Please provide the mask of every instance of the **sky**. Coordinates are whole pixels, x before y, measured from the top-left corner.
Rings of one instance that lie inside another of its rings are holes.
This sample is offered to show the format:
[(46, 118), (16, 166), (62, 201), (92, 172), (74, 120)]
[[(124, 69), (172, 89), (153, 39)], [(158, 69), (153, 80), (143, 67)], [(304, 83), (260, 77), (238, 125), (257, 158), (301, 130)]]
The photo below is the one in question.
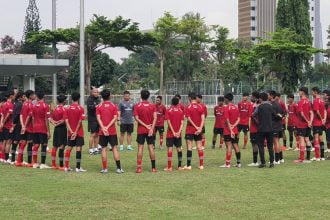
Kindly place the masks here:
[[(167, 11), (178, 17), (183, 15), (187, 12), (199, 12), (205, 20), (208, 25), (219, 25), (227, 27), (230, 31), (230, 38), (237, 38), (238, 31), (237, 10), (238, 0), (85, 0), (85, 22), (87, 23), (94, 14), (103, 15), (109, 18), (114, 18), (119, 15), (125, 18), (129, 18), (139, 23), (141, 30), (147, 30), (153, 28), (153, 23)], [(28, 0), (0, 0), (0, 38), (7, 34), (18, 40), (22, 39), (22, 34), (24, 23), (25, 12), (28, 4)], [(80, 0), (57, 0), (57, 27), (64, 28), (76, 26), (79, 22), (79, 12)], [(52, 0), (36, 0), (39, 9), (41, 20), (42, 29), (50, 29), (52, 23), (51, 10)], [(323, 39), (325, 45), (327, 41), (326, 29), (330, 24), (330, 0), (321, 0), (321, 18), (323, 33)], [(120, 58), (127, 56), (127, 52), (120, 49), (112, 49), (107, 51), (113, 59), (120, 62)]]

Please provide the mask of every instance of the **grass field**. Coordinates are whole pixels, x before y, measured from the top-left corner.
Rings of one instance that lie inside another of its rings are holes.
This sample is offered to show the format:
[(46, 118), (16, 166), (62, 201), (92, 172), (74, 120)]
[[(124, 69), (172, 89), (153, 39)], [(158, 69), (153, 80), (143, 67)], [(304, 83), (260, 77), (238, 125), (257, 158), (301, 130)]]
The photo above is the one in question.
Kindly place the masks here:
[[(133, 153), (125, 151), (121, 153), (121, 159), (125, 174), (119, 175), (114, 173), (114, 162), (109, 160), (112, 173), (103, 176), (99, 172), (101, 165), (100, 156), (88, 156), (86, 144), (84, 151), (82, 166), (87, 169), (88, 173), (67, 173), (58, 171), (23, 168), (0, 164), (0, 219), (267, 219), (329, 219), (329, 208), (330, 161), (316, 162), (309, 164), (293, 164), (292, 162), (297, 156), (295, 152), (285, 152), (286, 163), (275, 167), (275, 169), (262, 169), (252, 168), (245, 166), (252, 161), (251, 147), (242, 151), (243, 168), (220, 169), (219, 165), (224, 164), (225, 150), (210, 150), (213, 120), (207, 122), (207, 148), (205, 152), (205, 171), (197, 170), (198, 163), (197, 152), (193, 151), (193, 171), (176, 172), (168, 173), (162, 171), (167, 162), (165, 150), (156, 152), (158, 173), (151, 173), (147, 149), (144, 155), (144, 172), (140, 174), (135, 174), (136, 158), (136, 149)], [(175, 153), (173, 158), (175, 167), (178, 159)], [(46, 161), (50, 162), (49, 154)], [(72, 166), (76, 165), (73, 158)]]

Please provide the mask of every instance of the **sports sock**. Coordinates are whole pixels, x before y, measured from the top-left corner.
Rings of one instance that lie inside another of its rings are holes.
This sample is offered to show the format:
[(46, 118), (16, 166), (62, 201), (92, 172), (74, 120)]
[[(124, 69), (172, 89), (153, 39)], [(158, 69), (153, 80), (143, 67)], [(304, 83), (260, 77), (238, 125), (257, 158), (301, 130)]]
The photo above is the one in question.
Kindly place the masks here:
[(320, 144), (320, 148), (321, 158), (324, 158), (325, 156), (324, 152), (325, 153), (324, 144), (323, 140)]
[(45, 164), (46, 162), (47, 149), (47, 145), (45, 145), (41, 147), (41, 164)]
[(275, 162), (278, 162), (280, 157), (279, 154), (280, 153), (275, 153)]
[(198, 150), (199, 158), (199, 160), (200, 166), (204, 166), (204, 151), (202, 150)]
[(312, 150), (312, 146), (307, 146), (307, 149), (306, 160), (310, 160), (311, 150)]
[(279, 153), (279, 159), (282, 160), (283, 158), (283, 152), (281, 150)]
[(187, 166), (191, 166), (192, 155), (192, 151), (191, 150), (187, 150)]
[(167, 153), (168, 161), (167, 168), (172, 168), (172, 155), (173, 155), (172, 151), (168, 151)]
[(117, 169), (121, 169), (121, 164), (120, 160), (116, 160), (116, 163)]
[(16, 158), (16, 152), (18, 144), (19, 143), (14, 143), (12, 144), (11, 153), (11, 161), (14, 162), (15, 162)]
[(22, 163), (23, 159), (23, 155), (26, 144), (26, 141), (21, 141), (19, 145), (19, 148), (17, 160), (18, 163)]
[(257, 163), (258, 155), (258, 150), (257, 152), (253, 152), (253, 163), (257, 164), (255, 163)]
[(102, 162), (102, 167), (103, 169), (107, 169), (108, 167), (108, 163), (107, 159), (103, 159)]
[(32, 151), (32, 160), (33, 164), (37, 163), (38, 153), (39, 145), (37, 144), (33, 146)]
[(53, 147), (51, 153), (52, 166), (56, 167), (56, 158), (57, 148)]
[(226, 165), (230, 165), (231, 159), (231, 155), (232, 157), (231, 152), (227, 151), (226, 151)]
[(63, 167), (64, 151), (64, 149), (59, 149), (58, 155), (59, 159), (59, 163), (60, 167)]
[(138, 158), (137, 163), (137, 167), (140, 168), (142, 167), (142, 160), (139, 160)]
[(178, 152), (178, 167), (181, 167), (182, 165), (182, 151)]
[(317, 141), (314, 142), (315, 152), (315, 158), (318, 158), (319, 160), (320, 156), (320, 143)]
[(303, 160), (302, 161), (304, 160), (305, 151), (305, 147), (300, 146), (300, 155), (299, 160)]
[(31, 141), (29, 144), (28, 142), (27, 153), (27, 158), (28, 164), (31, 164), (32, 163), (32, 159), (33, 151), (32, 153), (33, 144)]
[(241, 162), (241, 152), (236, 152), (235, 155), (236, 155), (237, 163), (238, 164), (242, 163)]
[(65, 168), (69, 168), (70, 157), (71, 151), (71, 150), (66, 150), (65, 153)]
[(283, 143), (286, 148), (287, 142), (287, 140), (285, 139), (283, 139)]
[(151, 160), (152, 169), (156, 168), (156, 161), (155, 160)]
[(212, 147), (215, 147), (216, 141), (214, 140), (212, 140)]
[(9, 158), (9, 153), (5, 153), (5, 160), (7, 161)]
[(224, 143), (223, 137), (222, 139), (220, 136), (220, 145), (223, 145)]
[(248, 142), (248, 136), (246, 135), (244, 135), (244, 146), (245, 148)]
[(80, 169), (81, 167), (81, 160), (82, 156), (81, 151), (76, 151), (76, 168)]
[(163, 134), (160, 134), (160, 145), (162, 148), (163, 144)]
[(206, 143), (205, 135), (202, 135), (202, 146), (204, 147)]

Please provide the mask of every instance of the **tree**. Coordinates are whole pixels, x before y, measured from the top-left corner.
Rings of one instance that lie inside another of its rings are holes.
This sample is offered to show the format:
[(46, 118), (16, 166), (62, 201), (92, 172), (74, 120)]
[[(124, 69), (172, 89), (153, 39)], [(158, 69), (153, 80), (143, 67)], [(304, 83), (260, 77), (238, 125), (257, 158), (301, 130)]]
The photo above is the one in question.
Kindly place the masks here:
[(4, 37), (0, 39), (1, 52), (7, 54), (19, 53), (21, 46), (20, 42), (17, 41), (12, 37), (8, 35), (5, 35)]
[[(154, 38), (148, 33), (140, 33), (137, 22), (133, 22), (129, 19), (125, 19), (120, 16), (115, 18), (113, 21), (103, 16), (94, 15), (90, 24), (86, 26), (85, 31), (85, 90), (89, 91), (91, 84), (91, 78), (93, 61), (93, 57), (99, 52), (110, 47), (123, 47), (131, 51), (137, 51), (146, 45), (150, 45), (154, 43)], [(29, 37), (29, 42), (36, 42), (49, 45), (60, 42), (64, 42), (73, 47), (79, 48), (79, 28), (69, 28), (67, 29), (58, 29), (54, 31), (48, 30), (40, 31)]]
[[(247, 77), (251, 90), (255, 90), (259, 88), (258, 81), (259, 76), (258, 74), (260, 71), (260, 66), (259, 59), (257, 55), (254, 50), (248, 49), (242, 49), (239, 53), (237, 57), (237, 60), (238, 72), (245, 77)], [(255, 79), (257, 79), (257, 82), (255, 82)]]
[(328, 59), (328, 64), (330, 64), (330, 24), (327, 31), (328, 35), (327, 37), (328, 41), (327, 46), (328, 47), (325, 52), (325, 55)]

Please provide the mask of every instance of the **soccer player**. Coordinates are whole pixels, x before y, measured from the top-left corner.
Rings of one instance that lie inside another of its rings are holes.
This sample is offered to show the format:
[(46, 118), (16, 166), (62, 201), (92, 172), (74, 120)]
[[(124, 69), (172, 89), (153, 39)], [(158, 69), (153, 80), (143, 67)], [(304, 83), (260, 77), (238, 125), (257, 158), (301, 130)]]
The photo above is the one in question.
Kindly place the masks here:
[[(310, 155), (312, 147), (309, 137), (311, 133), (311, 129), (314, 116), (311, 106), (311, 104), (309, 100), (308, 99), (308, 88), (302, 86), (299, 90), (300, 101), (298, 103), (298, 107), (297, 128), (297, 134), (299, 138), (300, 154), (299, 159), (294, 161), (294, 162), (299, 163), (306, 163), (310, 162)], [(306, 148), (307, 146), (307, 150), (306, 161), (305, 158), (305, 154)]]
[[(204, 111), (204, 114), (206, 120), (207, 114), (208, 114), (206, 105), (202, 102), (202, 96), (203, 95), (199, 94), (195, 97), (197, 97), (196, 99), (197, 103), (201, 105)], [(204, 123), (202, 131), (202, 148), (204, 149), (206, 143), (205, 132), (205, 121), (204, 119)]]
[(21, 133), (21, 129), (22, 127), (20, 121), (20, 116), (22, 108), (23, 103), (25, 99), (25, 96), (23, 92), (19, 91), (18, 91), (15, 97), (14, 103), (13, 114), (13, 133), (11, 153), (11, 161), (17, 163), (16, 158), (16, 153), (18, 144), (20, 140)]
[(289, 144), (289, 149), (293, 149), (293, 145), (294, 135), (296, 139), (296, 148), (294, 149), (295, 151), (299, 150), (299, 141), (296, 132), (296, 127), (298, 110), (298, 106), (294, 101), (294, 95), (290, 94), (289, 96), (288, 94), (288, 127), (290, 146)]
[(134, 106), (133, 102), (130, 99), (130, 92), (125, 90), (124, 95), (124, 99), (123, 101), (119, 103), (118, 108), (119, 109), (118, 114), (118, 121), (120, 124), (120, 136), (119, 140), (120, 144), (119, 150), (122, 151), (124, 150), (124, 144), (123, 146), (124, 141), (125, 133), (127, 133), (127, 150), (132, 151), (133, 149), (131, 142), (132, 142), (132, 135), (134, 128), (134, 116), (133, 112)]
[[(52, 167), (53, 169), (57, 169), (64, 170), (64, 149), (67, 144), (67, 130), (65, 120), (65, 114), (66, 110), (64, 106), (67, 98), (65, 95), (58, 95), (57, 98), (58, 105), (57, 106), (53, 112), (50, 118), (50, 122), (54, 125), (53, 146), (51, 153), (52, 163)], [(57, 166), (56, 161), (57, 150), (58, 150), (59, 166), (60, 167)]]
[(184, 113), (180, 107), (179, 104), (179, 99), (175, 97), (173, 98), (172, 99), (172, 105), (166, 112), (166, 119), (168, 124), (168, 128), (166, 136), (166, 144), (168, 148), (167, 154), (168, 158), (168, 164), (164, 171), (172, 171), (172, 164), (173, 146), (175, 146), (177, 150), (178, 158), (178, 165), (177, 169), (179, 170), (183, 170), (182, 165), (182, 142), (181, 133), (183, 128), (184, 120)]
[[(250, 164), (247, 165), (251, 167), (255, 167), (259, 166), (258, 161), (258, 150), (257, 133), (258, 133), (257, 124), (256, 120), (251, 115), (250, 124), (250, 141), (252, 146), (253, 152), (253, 162)], [(251, 100), (253, 109), (252, 113), (256, 111), (257, 108), (260, 103), (259, 100), (259, 92), (253, 92), (251, 96)]]
[(65, 116), (64, 116), (66, 124), (68, 131), (68, 147), (66, 151), (65, 152), (65, 166), (64, 171), (67, 172), (72, 170), (69, 166), (71, 152), (73, 147), (76, 147), (76, 172), (80, 173), (81, 172), (86, 172), (86, 170), (81, 167), (82, 152), (82, 148), (84, 144), (84, 132), (82, 122), (86, 117), (84, 112), (84, 108), (79, 105), (80, 94), (76, 92), (75, 92), (70, 95), (72, 96), (71, 97), (73, 102), (65, 112)]
[(118, 143), (116, 127), (116, 123), (118, 116), (118, 111), (117, 106), (110, 101), (110, 90), (105, 90), (101, 92), (101, 96), (103, 100), (101, 104), (96, 107), (96, 112), (97, 118), (100, 128), (99, 132), (100, 140), (100, 144), (102, 148), (101, 156), (102, 162), (102, 167), (101, 174), (108, 174), (108, 158), (107, 151), (108, 153), (107, 146), (109, 143), (112, 148), (113, 155), (117, 168), (116, 173), (120, 174), (124, 173), (124, 172), (121, 166), (119, 152), (117, 147)]
[(281, 156), (282, 154), (282, 148), (285, 149), (286, 149), (287, 145), (287, 141), (286, 132), (285, 132), (287, 129), (286, 124), (287, 108), (286, 104), (285, 104), (281, 98), (281, 94), (278, 92), (276, 92), (276, 96), (275, 98), (277, 102), (278, 102), (281, 107), (283, 112), (282, 127), (282, 132), (283, 146), (280, 150)]
[[(330, 145), (329, 147), (330, 143), (330, 96), (329, 96), (326, 103), (326, 107), (327, 115), (325, 127), (326, 131), (326, 137), (328, 148), (329, 150)], [(327, 160), (330, 160), (330, 156), (329, 157), (328, 155)]]
[(192, 92), (193, 93), (189, 93), (188, 97), (190, 102), (189, 106), (185, 109), (186, 118), (187, 118), (186, 134), (185, 138), (187, 143), (187, 165), (183, 167), (186, 170), (191, 170), (192, 150), (194, 140), (195, 141), (197, 148), (197, 149), (199, 156), (199, 169), (202, 170), (204, 169), (204, 153), (202, 147), (202, 130), (204, 125), (205, 117), (205, 112), (201, 105), (198, 104), (196, 100), (196, 94)]
[(220, 141), (219, 148), (223, 148), (222, 147), (224, 141), (223, 136), (223, 131), (225, 126), (224, 109), (225, 108), (224, 103), (224, 97), (220, 96), (219, 98), (218, 96), (218, 105), (214, 107), (214, 111), (215, 121), (213, 132), (212, 147), (212, 149), (216, 149), (215, 148), (217, 137), (217, 135), (220, 135)]
[(13, 126), (13, 107), (14, 107), (12, 102), (14, 98), (14, 92), (12, 91), (7, 91), (5, 95), (6, 101), (3, 105), (2, 109), (3, 111), (3, 117), (1, 117), (1, 121), (0, 126), (3, 130), (3, 138), (4, 136), (3, 146), (5, 155), (4, 162), (13, 165), (15, 161), (11, 161), (9, 158), (9, 154), (11, 143), (12, 145), (13, 131), (14, 127)]
[(257, 139), (259, 152), (260, 162), (259, 168), (265, 168), (266, 164), (264, 152), (264, 147), (265, 139), (267, 142), (267, 146), (269, 154), (270, 165), (269, 168), (274, 168), (274, 160), (273, 137), (273, 126), (272, 122), (274, 117), (276, 117), (275, 114), (274, 110), (271, 104), (268, 100), (268, 94), (264, 93), (260, 93), (259, 98), (260, 104), (254, 112), (253, 115), (254, 120), (256, 120), (257, 124), (258, 133), (257, 134)]
[(158, 132), (160, 136), (159, 142), (160, 140), (160, 149), (164, 148), (163, 147), (163, 142), (164, 124), (166, 111), (166, 107), (162, 104), (162, 96), (157, 96), (156, 101), (156, 105), (157, 119), (155, 127), (155, 136), (157, 133)]
[(87, 105), (88, 125), (88, 131), (90, 132), (89, 143), (89, 154), (92, 155), (99, 153), (98, 145), (99, 141), (99, 135), (98, 137), (99, 127), (96, 116), (96, 107), (100, 102), (99, 96), (99, 92), (98, 88), (92, 87), (91, 91), (91, 95), (88, 97), (87, 101)]
[(142, 101), (134, 106), (134, 113), (135, 119), (138, 123), (137, 132), (137, 141), (138, 145), (137, 160), (137, 166), (136, 173), (142, 173), (142, 165), (143, 151), (145, 142), (147, 142), (152, 168), (151, 172), (157, 172), (156, 165), (155, 153), (154, 149), (155, 141), (155, 135), (154, 131), (156, 123), (157, 117), (156, 109), (155, 105), (149, 102), (148, 100), (150, 96), (150, 92), (144, 89), (140, 92)]
[(182, 111), (185, 112), (185, 107), (183, 103), (182, 105), (181, 95), (177, 94), (173, 97), (175, 97), (179, 99), (179, 106)]
[(4, 141), (3, 133), (3, 129), (1, 123), (3, 116), (3, 106), (6, 101), (7, 101), (5, 97), (1, 95), (0, 98), (0, 127), (1, 125), (0, 130), (0, 163), (3, 163), (5, 159), (5, 151), (3, 143)]
[(250, 119), (252, 112), (252, 104), (248, 101), (249, 95), (249, 93), (243, 93), (243, 97), (241, 102), (238, 103), (238, 107), (240, 115), (239, 114), (240, 120), (240, 121), (238, 125), (238, 131), (240, 134), (242, 130), (244, 134), (244, 142), (243, 149), (247, 149), (246, 148), (248, 141), (248, 135), (249, 129)]
[(316, 161), (325, 160), (324, 157), (324, 149), (323, 134), (324, 128), (326, 121), (326, 113), (325, 104), (320, 95), (320, 90), (318, 87), (314, 87), (313, 89), (312, 87), (313, 102), (313, 106), (314, 116), (312, 124), (313, 128), (314, 144), (315, 152), (315, 156), (312, 160)]
[[(44, 92), (40, 91), (36, 93), (37, 98), (37, 102), (32, 108), (32, 113), (33, 135), (33, 143), (34, 145), (32, 150), (32, 154), (33, 168), (37, 168), (44, 169), (50, 168), (50, 167), (46, 165), (46, 160), (48, 140), (50, 137), (49, 121), (50, 113), (50, 109), (48, 105), (44, 102)], [(41, 164), (40, 166), (37, 162), (38, 152), (40, 145), (41, 147)]]
[(234, 166), (240, 168), (241, 166), (241, 153), (238, 145), (239, 141), (239, 136), (238, 127), (237, 127), (240, 121), (240, 112), (237, 106), (232, 103), (234, 97), (231, 93), (227, 93), (224, 98), (225, 100), (226, 105), (224, 113), (225, 120), (226, 124), (224, 128), (224, 137), (226, 148), (226, 163), (223, 165), (219, 167), (224, 168), (230, 168), (231, 165), (230, 165), (232, 153), (232, 149), (234, 148), (237, 160), (237, 164)]

